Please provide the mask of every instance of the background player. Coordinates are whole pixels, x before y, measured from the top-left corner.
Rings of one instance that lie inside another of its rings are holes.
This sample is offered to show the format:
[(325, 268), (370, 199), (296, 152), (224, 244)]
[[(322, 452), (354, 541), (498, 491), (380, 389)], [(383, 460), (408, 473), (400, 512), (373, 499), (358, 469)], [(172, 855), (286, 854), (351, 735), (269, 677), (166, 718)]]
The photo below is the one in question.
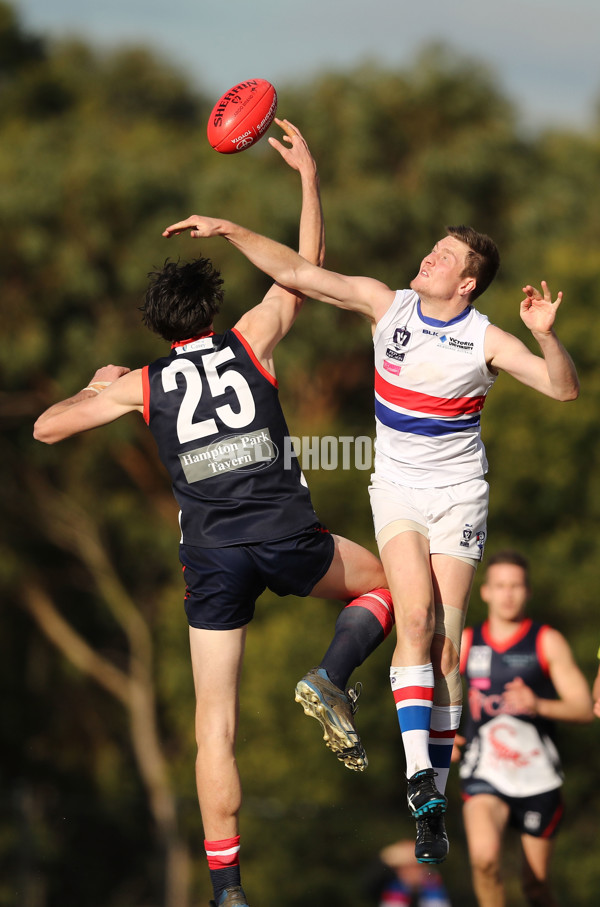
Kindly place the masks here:
[(413, 842), (409, 840), (401, 840), (384, 847), (379, 853), (376, 864), (369, 868), (366, 887), (372, 904), (378, 907), (451, 907), (451, 902), (440, 873), (430, 866), (425, 867), (415, 859)]
[(472, 305), (493, 279), (500, 261), (494, 241), (469, 227), (451, 227), (423, 260), (409, 290), (396, 291), (374, 279), (341, 275), (314, 266), (290, 249), (228, 221), (195, 215), (165, 229), (167, 238), (189, 230), (192, 237), (223, 236), (265, 272), (284, 285), (319, 300), (362, 314), (371, 323), (375, 352), (376, 464), (370, 492), (378, 545), (394, 603), (397, 632), (390, 677), (405, 752), (409, 810), (417, 822), (416, 856), (425, 862), (440, 862), (449, 851), (443, 816), (446, 806), (444, 792), (454, 737), (460, 721), (462, 693), (459, 669), (460, 638), (476, 565), (481, 558), (485, 541), (488, 498), (487, 463), (480, 433), (480, 417), (485, 398), (500, 371), (506, 371), (525, 384), (559, 401), (578, 397), (578, 378), (573, 364), (553, 329), (562, 294), (554, 301), (545, 282), (541, 292), (527, 285), (520, 315), (538, 343), (543, 356), (534, 355), (520, 340), (488, 322)]
[(480, 594), (488, 609), (487, 621), (463, 632), (461, 669), (467, 681), (468, 707), (465, 735), (456, 741), (467, 744), (460, 766), (464, 821), (476, 895), (481, 907), (502, 907), (506, 902), (501, 872), (501, 850), (504, 831), (509, 824), (520, 830), (523, 855), (522, 885), (527, 904), (546, 907), (557, 904), (547, 883), (554, 838), (562, 815), (561, 787), (563, 776), (553, 739), (555, 720), (582, 723), (592, 721), (592, 704), (587, 682), (574, 661), (568, 644), (560, 632), (525, 617), (525, 608), (531, 594), (527, 560), (516, 551), (506, 551), (489, 558)]
[[(111, 364), (97, 370), (89, 385), (74, 396), (50, 407), (36, 422), (34, 435), (49, 444), (110, 422), (130, 412), (142, 413), (154, 436), (180, 506), (181, 543), (180, 552), (186, 584), (185, 608), (190, 626), (191, 656), (196, 696), (197, 786), (214, 897), (217, 907), (248, 907), (240, 879), (238, 817), (241, 801), (241, 787), (235, 756), (240, 677), (247, 625), (252, 618), (257, 597), (268, 587), (280, 595), (292, 594), (351, 600), (336, 622), (336, 637), (320, 667), (321, 682), (329, 686), (318, 711), (331, 747), (350, 768), (363, 768), (366, 762), (352, 725), (353, 699), (335, 686), (381, 641), (393, 623), (390, 600), (381, 564), (373, 554), (348, 540), (330, 535), (319, 523), (295, 457), (288, 465), (278, 453), (290, 448), (286, 424), (279, 403), (272, 352), (291, 327), (301, 307), (302, 297), (275, 284), (260, 303), (241, 317), (233, 329), (215, 335), (212, 322), (222, 300), (222, 280), (207, 258), (188, 263), (167, 262), (161, 271), (152, 274), (143, 309), (145, 324), (171, 343), (171, 353), (136, 371)], [(300, 249), (311, 261), (322, 261), (324, 236), (316, 166), (299, 131), (286, 121), (276, 121), (285, 129), (287, 145), (269, 140), (302, 179), (303, 199), (300, 227)], [(375, 595), (356, 596), (377, 589)]]

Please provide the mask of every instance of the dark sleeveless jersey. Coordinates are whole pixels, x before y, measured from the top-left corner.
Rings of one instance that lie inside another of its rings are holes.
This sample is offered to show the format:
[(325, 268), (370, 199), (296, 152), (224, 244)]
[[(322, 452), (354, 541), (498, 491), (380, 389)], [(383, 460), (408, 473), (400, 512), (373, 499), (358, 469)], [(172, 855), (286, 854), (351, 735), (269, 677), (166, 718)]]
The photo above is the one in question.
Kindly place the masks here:
[(554, 722), (539, 716), (511, 712), (505, 703), (504, 686), (518, 676), (541, 699), (554, 699), (558, 698), (541, 648), (541, 640), (547, 627), (526, 618), (519, 624), (512, 637), (501, 642), (491, 638), (488, 621), (466, 631), (461, 654), (461, 671), (468, 684), (467, 718), (464, 732), (467, 742), (459, 770), (461, 779), (483, 779), (505, 794), (518, 797), (529, 796), (560, 786), (562, 779), (560, 761), (553, 741), (555, 728)]
[(174, 494), (180, 507), (182, 544), (215, 547), (283, 538), (314, 525), (317, 519), (293, 449), (279, 400), (277, 382), (257, 361), (248, 343), (234, 328), (222, 334), (212, 334), (173, 345), (170, 355), (158, 359), (144, 369), (144, 416), (157, 443), (160, 457), (171, 477)]
[[(540, 648), (540, 640), (546, 626), (527, 619), (520, 623), (512, 637), (502, 642), (495, 642), (490, 635), (488, 621), (467, 630), (467, 638), (461, 654), (461, 670), (468, 683), (468, 717), (465, 729), (465, 735), (468, 741), (476, 734), (481, 726), (498, 715), (508, 713), (503, 700), (504, 685), (519, 676), (537, 697), (554, 700), (557, 696)], [(548, 719), (518, 714), (519, 719), (533, 723), (538, 726), (541, 734), (553, 734), (555, 724)]]

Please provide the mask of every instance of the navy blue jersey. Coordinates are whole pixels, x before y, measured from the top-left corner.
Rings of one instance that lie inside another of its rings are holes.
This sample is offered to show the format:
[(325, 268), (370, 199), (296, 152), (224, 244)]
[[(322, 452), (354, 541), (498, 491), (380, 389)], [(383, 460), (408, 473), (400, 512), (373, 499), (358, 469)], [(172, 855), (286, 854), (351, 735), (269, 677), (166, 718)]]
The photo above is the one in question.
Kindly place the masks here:
[[(468, 683), (468, 708), (465, 735), (468, 742), (477, 734), (481, 726), (499, 715), (508, 714), (503, 697), (505, 684), (519, 676), (538, 697), (545, 699), (556, 699), (557, 695), (541, 650), (540, 641), (546, 626), (528, 619), (519, 624), (513, 636), (502, 643), (491, 638), (488, 621), (466, 630), (466, 638), (461, 655), (461, 672)], [(519, 714), (518, 719), (534, 724), (541, 735), (553, 736), (554, 722), (544, 718)]]
[(156, 360), (144, 369), (144, 416), (157, 443), (160, 457), (171, 477), (173, 490), (181, 511), (182, 544), (209, 548), (283, 538), (313, 525), (317, 518), (290, 441), (286, 422), (280, 405), (276, 380), (261, 366), (243, 337), (235, 329), (174, 344), (169, 355)]
[[(499, 796), (514, 798), (531, 798), (559, 788), (563, 780), (560, 759), (553, 740), (555, 723), (539, 716), (511, 712), (506, 702), (504, 685), (518, 677), (540, 698), (554, 700), (557, 696), (542, 649), (541, 641), (547, 627), (527, 619), (520, 622), (510, 638), (500, 641), (491, 636), (488, 621), (466, 632), (461, 659), (461, 670), (468, 683), (467, 719), (464, 733), (467, 741), (459, 769), (463, 794), (467, 796), (492, 792)], [(525, 831), (541, 827), (542, 813), (539, 806), (530, 806)], [(551, 809), (553, 815), (557, 804), (552, 800)]]

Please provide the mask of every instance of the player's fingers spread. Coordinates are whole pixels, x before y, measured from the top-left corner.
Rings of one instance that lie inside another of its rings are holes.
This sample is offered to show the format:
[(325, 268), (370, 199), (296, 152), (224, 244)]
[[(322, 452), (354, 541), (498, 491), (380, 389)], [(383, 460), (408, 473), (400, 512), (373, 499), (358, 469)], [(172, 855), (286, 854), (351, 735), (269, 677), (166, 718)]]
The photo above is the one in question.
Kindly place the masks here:
[(298, 131), (295, 126), (288, 121), (289, 120), (284, 119), (278, 123), (281, 127), (290, 138), (292, 138), (298, 135)]

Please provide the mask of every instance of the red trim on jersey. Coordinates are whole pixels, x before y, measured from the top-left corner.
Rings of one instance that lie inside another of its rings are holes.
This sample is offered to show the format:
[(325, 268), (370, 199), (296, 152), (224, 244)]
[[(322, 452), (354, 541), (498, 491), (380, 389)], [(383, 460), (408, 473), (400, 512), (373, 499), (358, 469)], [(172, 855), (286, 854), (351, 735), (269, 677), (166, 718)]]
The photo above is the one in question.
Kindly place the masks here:
[(485, 395), (450, 398), (437, 397), (397, 386), (385, 380), (379, 372), (375, 369), (375, 391), (382, 397), (385, 402), (402, 407), (411, 411), (446, 417), (460, 416), (472, 413), (479, 413), (483, 408), (486, 399)]
[(143, 417), (146, 423), (149, 424), (150, 412), (150, 393), (149, 370), (149, 366), (147, 365), (142, 368), (143, 405)]
[(466, 670), (469, 653), (472, 645), (473, 635), (473, 627), (466, 627), (463, 632), (461, 649), (460, 660), (460, 673), (464, 674)]
[(486, 644), (496, 652), (503, 653), (518, 643), (526, 636), (530, 629), (532, 624), (532, 619), (526, 618), (520, 623), (515, 631), (509, 638), (502, 641), (494, 641), (490, 633), (488, 619), (482, 624), (482, 636)]
[(209, 336), (213, 336), (215, 333), (212, 329), (203, 333), (199, 334), (187, 339), (178, 341), (173, 341), (171, 344), (171, 349), (182, 346), (195, 341)]
[(546, 675), (550, 677), (550, 669), (548, 660), (542, 649), (543, 643), (543, 639), (547, 631), (551, 628), (547, 625), (542, 625), (538, 633), (536, 640), (536, 653), (540, 666)]
[(261, 373), (274, 387), (278, 388), (278, 383), (276, 378), (264, 368), (264, 366), (260, 363), (248, 341), (246, 339), (235, 327), (232, 331), (238, 339), (241, 342), (252, 361), (255, 366)]

